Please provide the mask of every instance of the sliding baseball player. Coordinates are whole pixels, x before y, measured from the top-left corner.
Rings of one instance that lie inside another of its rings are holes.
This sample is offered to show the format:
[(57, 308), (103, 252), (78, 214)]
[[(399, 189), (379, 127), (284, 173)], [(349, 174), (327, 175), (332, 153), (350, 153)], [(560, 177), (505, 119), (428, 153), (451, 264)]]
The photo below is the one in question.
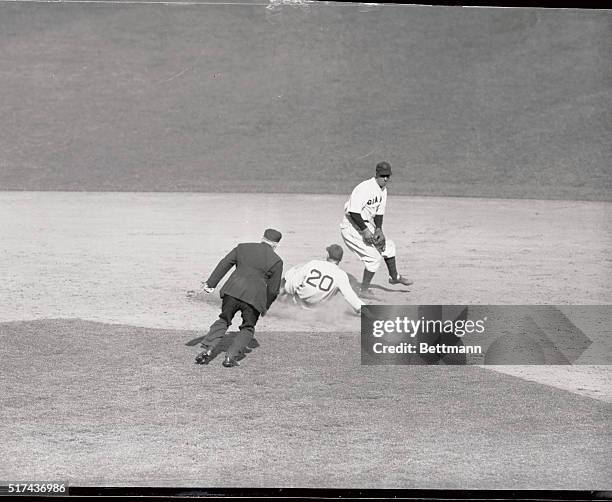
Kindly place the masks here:
[(356, 313), (360, 313), (361, 307), (364, 303), (357, 295), (350, 285), (347, 273), (340, 268), (339, 264), (343, 256), (343, 248), (335, 243), (326, 248), (327, 260), (312, 260), (302, 265), (296, 266), (286, 271), (281, 289), (281, 294), (288, 294), (307, 307), (326, 301), (340, 291)]

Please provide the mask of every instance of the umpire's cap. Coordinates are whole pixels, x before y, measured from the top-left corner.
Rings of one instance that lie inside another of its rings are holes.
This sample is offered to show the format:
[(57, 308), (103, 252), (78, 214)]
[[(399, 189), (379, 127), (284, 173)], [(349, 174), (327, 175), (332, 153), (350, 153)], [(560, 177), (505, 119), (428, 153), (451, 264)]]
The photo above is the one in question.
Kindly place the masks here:
[(384, 161), (380, 161), (376, 166), (376, 176), (391, 176), (392, 172), (391, 171), (391, 166), (388, 162)]
[(326, 248), (328, 255), (329, 258), (335, 261), (341, 262), (343, 255), (343, 249), (341, 246), (336, 244), (332, 244)]
[(281, 232), (278, 231), (270, 228), (265, 230), (263, 237), (267, 240), (276, 243), (280, 242), (282, 236)]

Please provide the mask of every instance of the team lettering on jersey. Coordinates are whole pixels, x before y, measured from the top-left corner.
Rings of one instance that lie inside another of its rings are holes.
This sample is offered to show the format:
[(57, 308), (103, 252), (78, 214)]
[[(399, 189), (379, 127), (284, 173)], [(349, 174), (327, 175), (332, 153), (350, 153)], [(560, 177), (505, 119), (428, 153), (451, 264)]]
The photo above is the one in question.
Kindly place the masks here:
[(378, 195), (373, 198), (374, 199), (370, 199), (367, 201), (367, 205), (371, 205), (376, 204), (382, 202), (382, 196), (378, 196)]

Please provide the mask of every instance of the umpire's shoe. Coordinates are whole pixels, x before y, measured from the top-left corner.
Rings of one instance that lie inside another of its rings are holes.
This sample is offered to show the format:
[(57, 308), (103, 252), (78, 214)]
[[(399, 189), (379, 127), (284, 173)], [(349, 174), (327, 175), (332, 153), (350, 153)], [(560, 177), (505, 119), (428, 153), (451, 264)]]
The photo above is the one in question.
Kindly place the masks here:
[(212, 359), (211, 349), (206, 349), (197, 356), (196, 356), (195, 360), (197, 364), (201, 364), (205, 365), (209, 363)]
[(226, 356), (222, 364), (225, 367), (233, 367), (240, 366), (240, 363), (234, 358), (230, 356)]
[(396, 278), (389, 277), (389, 283), (393, 285), (397, 284), (401, 284), (407, 286), (408, 286), (412, 285), (414, 281), (412, 281), (398, 274)]

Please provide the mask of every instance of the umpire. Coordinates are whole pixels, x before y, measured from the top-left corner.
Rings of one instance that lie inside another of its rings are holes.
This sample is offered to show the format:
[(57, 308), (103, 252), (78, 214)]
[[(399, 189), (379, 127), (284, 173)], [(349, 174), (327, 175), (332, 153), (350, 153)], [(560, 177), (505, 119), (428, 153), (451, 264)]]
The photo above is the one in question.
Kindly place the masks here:
[(210, 293), (233, 266), (237, 267), (221, 289), (222, 307), (220, 317), (211, 326), (208, 334), (203, 338), (202, 345), (205, 350), (196, 357), (196, 364), (207, 364), (211, 361), (215, 348), (225, 336), (235, 314), (240, 310), (243, 321), (236, 336), (226, 351), (226, 356), (222, 364), (226, 367), (239, 366), (237, 359), (242, 356), (245, 348), (254, 337), (255, 327), (260, 315), (264, 316), (278, 295), (282, 276), (283, 264), (282, 259), (274, 252), (283, 236), (278, 230), (266, 229), (260, 243), (240, 243), (225, 256), (219, 263), (203, 286), (206, 292)]

